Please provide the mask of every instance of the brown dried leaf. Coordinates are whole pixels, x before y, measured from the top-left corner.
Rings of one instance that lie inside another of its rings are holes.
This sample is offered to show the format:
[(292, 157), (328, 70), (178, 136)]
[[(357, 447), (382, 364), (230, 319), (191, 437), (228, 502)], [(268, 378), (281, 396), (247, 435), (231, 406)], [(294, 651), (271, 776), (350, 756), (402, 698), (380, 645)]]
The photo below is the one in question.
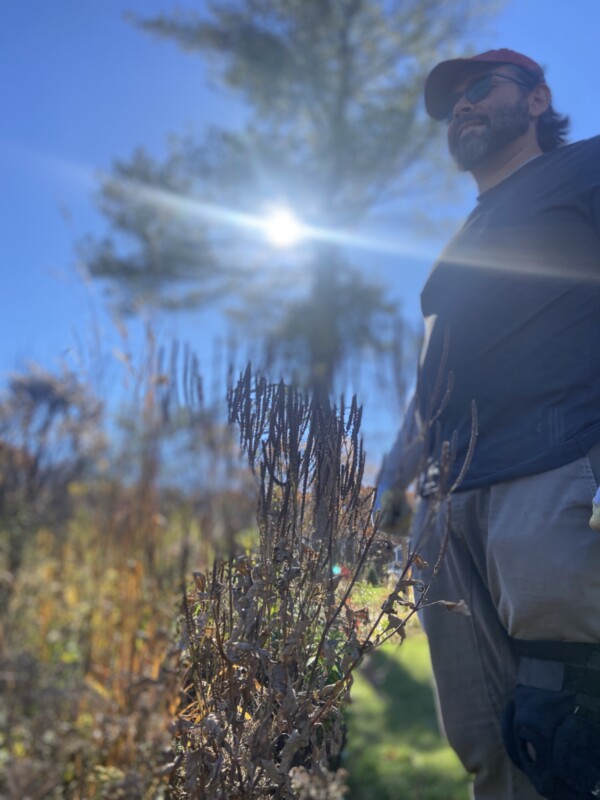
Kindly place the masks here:
[(399, 635), (402, 641), (406, 638), (405, 621), (392, 614), (388, 615), (389, 629), (387, 630), (392, 630)]
[(448, 611), (466, 616), (472, 616), (469, 608), (465, 601), (461, 599), (461, 600), (457, 602), (451, 601), (440, 601)]
[(193, 573), (194, 582), (199, 592), (205, 592), (206, 588), (206, 576), (201, 572), (197, 571)]

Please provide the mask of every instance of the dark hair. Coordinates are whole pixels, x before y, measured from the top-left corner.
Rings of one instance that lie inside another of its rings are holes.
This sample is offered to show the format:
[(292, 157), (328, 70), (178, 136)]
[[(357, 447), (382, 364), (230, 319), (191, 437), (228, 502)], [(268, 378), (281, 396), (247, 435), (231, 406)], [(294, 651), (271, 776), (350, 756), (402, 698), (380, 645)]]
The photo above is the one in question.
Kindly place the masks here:
[[(537, 135), (538, 143), (543, 152), (549, 152), (567, 143), (567, 135), (570, 124), (569, 116), (559, 114), (550, 102), (548, 109), (539, 116), (537, 124)], [(543, 81), (538, 74), (519, 66), (510, 65), (512, 70), (526, 86), (530, 91)]]

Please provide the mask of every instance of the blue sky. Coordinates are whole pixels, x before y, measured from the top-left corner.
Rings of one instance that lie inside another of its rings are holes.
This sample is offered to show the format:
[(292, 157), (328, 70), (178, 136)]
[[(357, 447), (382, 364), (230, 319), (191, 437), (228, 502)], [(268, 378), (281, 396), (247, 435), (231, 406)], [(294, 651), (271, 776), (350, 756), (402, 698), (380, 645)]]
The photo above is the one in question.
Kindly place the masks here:
[[(141, 143), (153, 154), (161, 155), (169, 132), (200, 131), (208, 121), (231, 120), (236, 113), (227, 97), (208, 87), (201, 60), (140, 33), (121, 18), (127, 9), (149, 16), (172, 6), (167, 0), (2, 0), (0, 7), (0, 174), (3, 182), (0, 197), (0, 261), (2, 272), (0, 299), (0, 383), (9, 372), (33, 360), (52, 367), (62, 359), (71, 360), (78, 340), (87, 342), (94, 329), (109, 340), (112, 330), (104, 315), (98, 293), (78, 279), (74, 243), (87, 232), (102, 233), (103, 225), (92, 203), (98, 174), (109, 167), (114, 157), (126, 157)], [(557, 108), (572, 115), (572, 139), (600, 134), (600, 105), (597, 99), (598, 48), (597, 33), (600, 29), (600, 0), (572, 0), (567, 7), (556, 0), (511, 0), (481, 42), (481, 49), (506, 46), (525, 52), (545, 66)], [(417, 318), (419, 288), (429, 269), (428, 259), (388, 259), (382, 261), (382, 278), (390, 282), (392, 291), (402, 298), (408, 317)], [(211, 337), (204, 321), (188, 327), (183, 335), (205, 343)], [(476, 193), (465, 176), (464, 211)], [(389, 437), (389, 421), (382, 422), (381, 441)], [(433, 253), (440, 243), (428, 242), (426, 248)], [(173, 322), (172, 332), (182, 333)]]

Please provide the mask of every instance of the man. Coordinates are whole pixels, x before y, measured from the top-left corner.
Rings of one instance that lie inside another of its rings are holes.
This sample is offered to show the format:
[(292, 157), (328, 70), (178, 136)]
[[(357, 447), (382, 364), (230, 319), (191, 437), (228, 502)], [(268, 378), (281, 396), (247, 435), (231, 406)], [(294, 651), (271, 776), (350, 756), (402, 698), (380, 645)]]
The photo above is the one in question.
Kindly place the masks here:
[[(556, 114), (541, 66), (522, 54), (504, 49), (439, 63), (426, 79), (425, 102), (429, 115), (447, 125), (449, 150), (460, 169), (472, 173), (480, 192), (476, 208), (434, 265), (421, 296), (426, 331), (418, 378), (414, 419), (409, 421), (384, 468), (381, 483), (404, 487), (414, 476), (415, 446), (423, 446), (417, 485), (421, 498), (413, 523), (413, 545), (429, 565), (422, 573), (428, 583), (441, 551), (444, 558), (425, 598), (422, 620), (429, 639), (442, 721), (450, 742), (473, 778), (476, 800), (527, 800), (543, 797), (559, 800), (600, 797), (600, 534), (588, 525), (600, 472), (600, 137), (565, 146), (567, 119)], [(463, 601), (469, 614), (449, 614), (441, 601)], [(443, 461), (450, 448), (456, 457)]]

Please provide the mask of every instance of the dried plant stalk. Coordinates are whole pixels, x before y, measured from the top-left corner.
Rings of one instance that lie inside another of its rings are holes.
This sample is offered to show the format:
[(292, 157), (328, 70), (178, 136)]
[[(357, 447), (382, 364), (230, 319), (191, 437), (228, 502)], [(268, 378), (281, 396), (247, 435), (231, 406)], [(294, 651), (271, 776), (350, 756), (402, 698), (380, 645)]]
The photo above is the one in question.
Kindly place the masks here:
[[(354, 671), (365, 654), (395, 635), (404, 641), (407, 622), (426, 601), (428, 587), (412, 575), (413, 564), (419, 564), (418, 541), (375, 620), (370, 620), (368, 610), (352, 607), (352, 592), (368, 559), (394, 545), (380, 536), (373, 522), (373, 492), (362, 488), (365, 459), (360, 436), (361, 409), (355, 400), (336, 409), (289, 386), (253, 376), (249, 366), (228, 395), (229, 419), (239, 427), (240, 443), (258, 483), (257, 525), (260, 533), (258, 550), (215, 562), (210, 574), (195, 573), (195, 587), (184, 598), (183, 635), (185, 704), (174, 725), (178, 756), (171, 769), (171, 797), (217, 800), (273, 798), (340, 798), (344, 792), (342, 773), (330, 771), (343, 748), (343, 708), (348, 699)], [(458, 487), (459, 480), (448, 489), (455, 451), (451, 443), (443, 442), (438, 482), (431, 506), (436, 507)], [(476, 410), (473, 406), (472, 444), (459, 479), (466, 473), (477, 435)], [(434, 433), (436, 414), (431, 414), (430, 433)]]
[[(403, 639), (405, 620), (399, 617), (397, 600), (408, 617), (416, 606), (400, 595), (416, 582), (405, 575), (373, 624), (366, 609), (352, 608), (351, 592), (368, 558), (380, 549), (392, 549), (372, 525), (372, 492), (362, 487), (365, 458), (359, 434), (362, 411), (354, 398), (349, 407), (332, 408), (282, 383), (271, 384), (261, 377), (253, 377), (249, 366), (228, 398), (230, 421), (239, 425), (241, 445), (258, 482), (257, 522), (260, 533), (259, 550), (216, 562), (210, 574), (195, 574), (196, 587), (185, 597), (184, 639), (186, 659), (185, 688), (187, 701), (174, 726), (180, 756), (171, 774), (172, 797), (243, 798), (342, 797), (343, 779), (331, 771), (343, 745), (342, 710), (352, 682), (352, 673), (365, 653), (395, 633)], [(339, 562), (344, 565), (343, 575), (335, 575)]]

